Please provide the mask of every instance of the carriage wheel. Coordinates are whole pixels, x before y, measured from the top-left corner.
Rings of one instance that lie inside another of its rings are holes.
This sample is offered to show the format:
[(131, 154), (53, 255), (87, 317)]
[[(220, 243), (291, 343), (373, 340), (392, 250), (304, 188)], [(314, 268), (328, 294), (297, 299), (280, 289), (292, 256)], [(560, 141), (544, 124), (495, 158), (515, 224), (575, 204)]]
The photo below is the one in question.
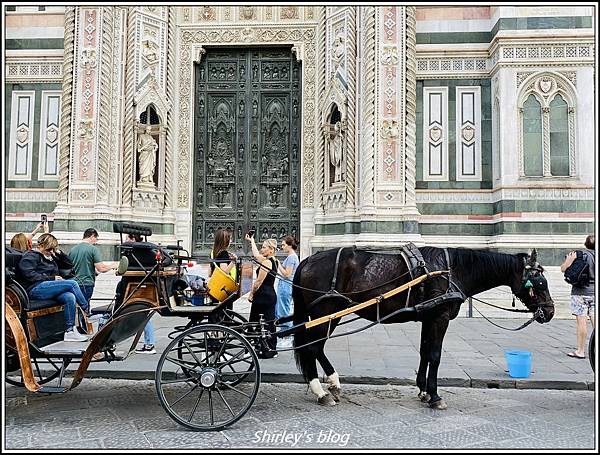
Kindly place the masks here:
[[(252, 370), (252, 365), (243, 363), (242, 365), (230, 364), (225, 367), (227, 373), (231, 373), (226, 379), (227, 384), (234, 386), (242, 382)], [(248, 322), (246, 318), (240, 314), (234, 311), (225, 309), (220, 314), (220, 318), (215, 321), (210, 321), (211, 324), (215, 324), (224, 325), (236, 329)], [(180, 361), (182, 358), (185, 348), (181, 340), (178, 345), (177, 356)], [(189, 377), (191, 374), (189, 370), (182, 368), (183, 374)], [(187, 329), (198, 324), (187, 323), (186, 329)], [(247, 373), (246, 375), (240, 375), (241, 371)], [(226, 360), (222, 353), (221, 360)]]
[[(208, 431), (220, 430), (242, 418), (252, 405), (258, 393), (260, 382), (260, 368), (257, 355), (248, 341), (239, 333), (227, 327), (209, 324), (189, 328), (172, 340), (163, 353), (158, 363), (155, 382), (158, 396), (164, 409), (178, 423), (193, 430)], [(230, 366), (237, 367), (237, 371), (231, 371)]]
[(588, 348), (588, 356), (592, 370), (595, 372), (595, 329), (593, 329), (593, 330), (590, 337)]
[[(55, 379), (60, 375), (64, 359), (65, 365), (65, 369), (69, 364), (71, 359), (43, 357), (31, 359), (32, 368), (35, 380), (41, 385), (50, 382)], [(5, 373), (5, 381), (9, 384), (19, 387), (25, 387), (22, 376), (20, 365), (15, 369)], [(6, 350), (7, 364), (16, 361), (16, 364), (19, 364), (18, 353), (6, 345)]]

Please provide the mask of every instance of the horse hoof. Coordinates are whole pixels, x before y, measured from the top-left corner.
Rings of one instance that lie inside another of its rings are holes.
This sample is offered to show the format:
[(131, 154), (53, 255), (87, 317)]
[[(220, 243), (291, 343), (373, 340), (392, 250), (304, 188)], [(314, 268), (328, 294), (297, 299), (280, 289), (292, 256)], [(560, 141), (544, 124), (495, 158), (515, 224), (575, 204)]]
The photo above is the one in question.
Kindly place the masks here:
[(446, 410), (448, 407), (444, 400), (442, 399), (440, 399), (432, 403), (429, 403), (430, 408), (440, 410)]
[(327, 394), (319, 398), (318, 399), (318, 404), (324, 406), (335, 406), (336, 404), (335, 400), (334, 399), (331, 394), (327, 393)]
[(341, 388), (336, 386), (329, 386), (328, 388), (329, 392), (336, 403), (340, 401), (341, 392)]
[(429, 402), (430, 398), (429, 394), (425, 392), (419, 392), (418, 397), (422, 402)]

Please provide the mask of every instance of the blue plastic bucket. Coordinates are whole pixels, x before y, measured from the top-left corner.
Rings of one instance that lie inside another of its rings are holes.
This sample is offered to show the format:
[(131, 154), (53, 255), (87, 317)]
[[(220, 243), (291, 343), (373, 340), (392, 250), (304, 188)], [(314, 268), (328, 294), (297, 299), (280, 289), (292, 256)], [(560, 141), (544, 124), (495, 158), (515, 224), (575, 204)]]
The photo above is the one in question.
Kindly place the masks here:
[(202, 306), (204, 303), (204, 296), (200, 295), (193, 295), (191, 301), (193, 306)]
[(505, 355), (508, 365), (509, 375), (514, 378), (528, 378), (531, 372), (532, 358), (532, 353), (528, 351), (512, 350), (510, 351), (505, 351)]

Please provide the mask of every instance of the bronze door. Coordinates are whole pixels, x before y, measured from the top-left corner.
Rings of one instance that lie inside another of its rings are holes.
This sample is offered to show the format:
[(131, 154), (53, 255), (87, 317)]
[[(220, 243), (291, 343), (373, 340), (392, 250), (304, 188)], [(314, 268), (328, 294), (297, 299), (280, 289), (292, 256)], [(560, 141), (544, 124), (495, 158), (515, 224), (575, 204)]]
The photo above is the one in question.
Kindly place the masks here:
[(195, 137), (193, 236), (194, 255), (206, 255), (212, 247), (216, 230), (220, 228), (232, 229), (235, 249), (246, 251), (245, 232), (254, 228), (257, 244), (268, 237), (279, 241), (286, 235), (299, 236), (300, 168), (301, 67), (292, 54), (290, 48), (261, 48), (257, 49), (208, 49), (201, 62), (195, 69), (196, 84), (194, 133)]

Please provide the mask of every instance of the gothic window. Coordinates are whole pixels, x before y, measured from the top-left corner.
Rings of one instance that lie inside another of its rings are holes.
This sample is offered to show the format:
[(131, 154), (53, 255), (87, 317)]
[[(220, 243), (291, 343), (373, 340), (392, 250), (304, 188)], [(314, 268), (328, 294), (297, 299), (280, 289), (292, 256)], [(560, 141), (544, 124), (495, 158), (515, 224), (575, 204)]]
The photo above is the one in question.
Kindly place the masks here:
[(524, 165), (524, 176), (543, 176), (543, 159), (542, 136), (542, 119), (541, 104), (532, 93), (527, 99), (523, 106), (523, 143)]
[(549, 73), (532, 76), (524, 82), (519, 99), (520, 156), (519, 154), (520, 169), (519, 173), (523, 177), (564, 177), (575, 176), (575, 143), (574, 139), (575, 127), (575, 93), (573, 85), (560, 74)]
[(561, 95), (557, 93), (550, 105), (550, 166), (551, 174), (557, 176), (569, 176), (569, 145), (568, 122), (568, 105)]

